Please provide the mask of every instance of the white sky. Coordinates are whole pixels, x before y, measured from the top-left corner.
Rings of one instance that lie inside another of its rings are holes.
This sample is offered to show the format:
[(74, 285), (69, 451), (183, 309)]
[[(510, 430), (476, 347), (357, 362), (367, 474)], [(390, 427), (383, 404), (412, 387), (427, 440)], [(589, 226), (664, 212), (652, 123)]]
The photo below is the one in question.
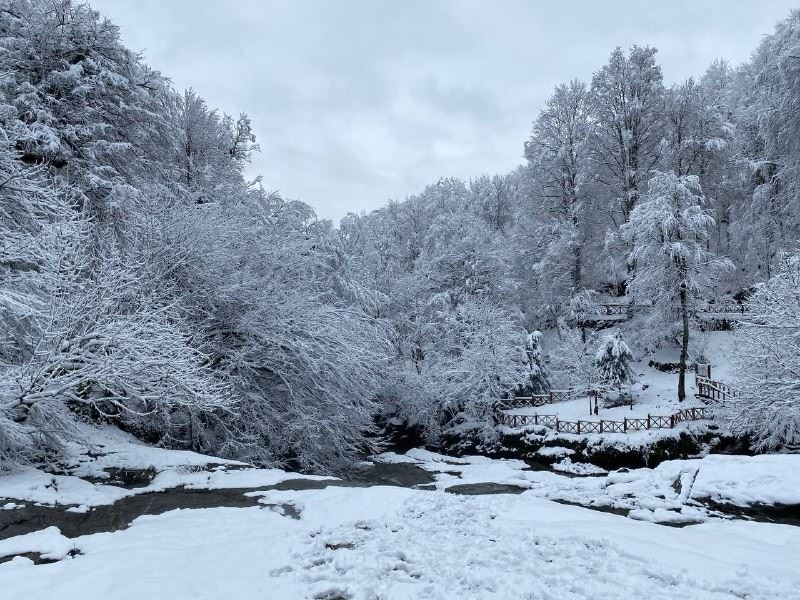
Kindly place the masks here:
[(348, 212), (375, 209), (391, 198), (401, 199), (443, 176), (471, 177), (483, 173), (507, 172), (522, 162), (522, 146), (533, 120), (556, 84), (576, 77), (589, 81), (616, 45), (647, 44), (656, 46), (667, 83), (701, 74), (714, 58), (721, 57), (736, 65), (746, 59), (762, 37), (799, 2), (786, 0), (553, 0), (535, 2), (520, 0), (336, 0), (90, 0), (91, 4), (120, 26), (124, 43), (134, 50), (142, 50), (148, 63), (171, 78), (178, 88), (193, 87), (209, 104), (231, 114), (249, 113), (262, 150), (254, 159), (250, 174), (264, 174), (265, 186), (311, 204), (320, 216), (337, 220)]

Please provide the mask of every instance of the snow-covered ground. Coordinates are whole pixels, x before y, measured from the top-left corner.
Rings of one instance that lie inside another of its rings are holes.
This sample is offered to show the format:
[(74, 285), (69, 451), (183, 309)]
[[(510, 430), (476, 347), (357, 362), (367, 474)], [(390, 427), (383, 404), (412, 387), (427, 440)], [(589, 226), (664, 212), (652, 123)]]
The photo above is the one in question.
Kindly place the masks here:
[(754, 599), (797, 598), (800, 581), (800, 528), (762, 523), (717, 521), (680, 529), (633, 521), (622, 517), (550, 502), (529, 494), (470, 497), (389, 487), (375, 487), (263, 493), (265, 503), (293, 504), (301, 516), (297, 519), (268, 508), (226, 508), (174, 511), (159, 516), (138, 518), (128, 530), (66, 539), (53, 530), (9, 541), (19, 550), (28, 546), (58, 557), (73, 551), (81, 554), (56, 563), (34, 566), (25, 557), (0, 565), (0, 588), (8, 598), (76, 600), (162, 598), (166, 599), (337, 598), (504, 598), (603, 599), (633, 598)]
[[(376, 458), (380, 462), (413, 464), (435, 475), (433, 490), (392, 487), (331, 487), (301, 491), (255, 490), (247, 493), (261, 502), (258, 507), (184, 509), (138, 518), (125, 530), (66, 538), (54, 527), (0, 541), (0, 556), (18, 555), (0, 566), (0, 598), (51, 599), (247, 599), (506, 598), (601, 599), (605, 598), (800, 599), (800, 527), (718, 518), (702, 504), (705, 499), (741, 505), (800, 502), (800, 455), (712, 456), (702, 459), (666, 462), (657, 468), (578, 478), (529, 469), (523, 461), (471, 457), (453, 458), (418, 449), (403, 455), (388, 453)], [(109, 443), (132, 467), (158, 466), (151, 490), (183, 485), (200, 488), (256, 487), (301, 476), (274, 469), (260, 470), (237, 464), (222, 466), (210, 457), (159, 450), (139, 452), (136, 444), (114, 436)], [(146, 493), (147, 487), (128, 490), (64, 475), (48, 488), (41, 472), (30, 470), (0, 478), (0, 496), (11, 511), (30, 502), (96, 505), (127, 493)], [(516, 486), (523, 493), (475, 496), (453, 495), (457, 485), (490, 483)], [(628, 510), (633, 518), (559, 503), (552, 499), (602, 508)], [(23, 553), (37, 553), (55, 563), (35, 565)], [(677, 529), (646, 521), (655, 521), (700, 523)], [(102, 464), (115, 467), (109, 454)]]
[[(64, 474), (53, 474), (31, 467), (0, 476), (0, 499), (31, 502), (43, 505), (71, 505), (80, 510), (113, 503), (129, 496), (161, 491), (181, 486), (193, 489), (251, 488), (274, 485), (289, 479), (331, 479), (326, 477), (290, 473), (279, 469), (254, 469), (245, 463), (207, 456), (190, 451), (166, 450), (149, 446), (112, 427), (96, 428), (87, 426), (85, 435), (93, 441), (88, 450), (74, 443), (65, 450)], [(153, 470), (153, 480), (139, 487), (125, 487), (104, 482), (112, 477), (108, 470)], [(16, 508), (13, 502), (0, 502), (0, 510)]]
[(443, 490), (459, 485), (490, 482), (522, 488), (539, 497), (580, 504), (589, 507), (626, 511), (635, 519), (671, 523), (688, 523), (706, 521), (715, 517), (717, 513), (705, 505), (709, 502), (736, 507), (787, 505), (800, 505), (800, 455), (795, 454), (750, 456), (732, 455), (710, 455), (704, 458), (666, 461), (654, 469), (625, 470), (608, 473), (591, 465), (573, 463), (568, 455), (561, 461), (566, 464), (562, 471), (593, 476), (572, 478), (548, 471), (532, 470), (523, 461), (490, 459), (483, 457), (465, 457), (456, 459), (417, 449), (402, 455), (387, 453), (379, 459), (390, 462), (412, 462), (436, 475), (436, 489)]

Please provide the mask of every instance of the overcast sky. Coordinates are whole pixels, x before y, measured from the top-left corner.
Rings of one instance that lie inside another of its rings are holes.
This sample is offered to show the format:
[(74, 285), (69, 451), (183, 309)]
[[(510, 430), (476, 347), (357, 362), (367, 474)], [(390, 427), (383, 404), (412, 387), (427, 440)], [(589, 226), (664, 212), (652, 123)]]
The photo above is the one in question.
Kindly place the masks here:
[(762, 36), (794, 7), (800, 8), (799, 0), (666, 0), (656, 1), (581, 0), (515, 1), (421, 0), (365, 1), (337, 0), (89, 0), (121, 27), (123, 40), (131, 49), (144, 51), (146, 62), (172, 79), (177, 88), (193, 87), (213, 106), (231, 114), (249, 112), (261, 147), (249, 174), (263, 173), (267, 187), (310, 203), (320, 216), (337, 220), (348, 212), (375, 209), (391, 198), (401, 199), (443, 176), (471, 177), (483, 173), (507, 172), (522, 162), (522, 147), (532, 121), (557, 83), (576, 77), (588, 81), (616, 45), (647, 44), (656, 46), (667, 83), (702, 73), (713, 58), (723, 57), (735, 64), (745, 61)]

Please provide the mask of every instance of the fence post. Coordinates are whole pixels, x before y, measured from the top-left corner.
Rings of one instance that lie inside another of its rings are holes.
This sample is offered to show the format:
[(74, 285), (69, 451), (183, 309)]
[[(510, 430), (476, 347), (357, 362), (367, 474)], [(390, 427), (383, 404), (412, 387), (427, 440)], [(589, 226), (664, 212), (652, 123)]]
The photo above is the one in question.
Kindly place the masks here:
[(627, 417), (624, 417), (623, 422), (623, 429), (625, 433), (627, 433), (628, 427), (627, 421)]
[(651, 417), (649, 413), (647, 416), (647, 429), (650, 429), (651, 427)]
[(534, 424), (537, 425), (538, 425), (538, 413), (534, 414)]
[(560, 422), (557, 416), (556, 418), (556, 423), (555, 421), (556, 427), (556, 431), (559, 432), (560, 432)]
[(675, 414), (672, 414), (670, 417), (670, 428), (674, 428), (675, 424)]
[(600, 423), (600, 433), (603, 433), (604, 429), (604, 422), (601, 418)]
[(580, 434), (581, 432), (581, 422), (579, 419), (577, 422), (577, 434)]

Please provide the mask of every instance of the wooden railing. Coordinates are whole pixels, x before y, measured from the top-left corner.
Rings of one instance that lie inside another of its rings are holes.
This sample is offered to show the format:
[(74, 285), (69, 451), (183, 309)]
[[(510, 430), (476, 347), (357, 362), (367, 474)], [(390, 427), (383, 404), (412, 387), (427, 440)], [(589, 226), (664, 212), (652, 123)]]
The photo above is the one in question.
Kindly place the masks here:
[(706, 420), (711, 418), (711, 410), (707, 407), (694, 407), (679, 410), (671, 415), (649, 415), (645, 418), (625, 418), (621, 421), (613, 420), (585, 421), (570, 421), (560, 420), (557, 415), (527, 415), (509, 414), (498, 411), (495, 416), (498, 424), (512, 427), (541, 426), (554, 429), (560, 433), (569, 433), (579, 435), (589, 433), (625, 433), (653, 429), (670, 429), (682, 422), (687, 421)]
[(632, 305), (627, 303), (621, 304), (600, 304), (596, 305), (598, 309), (596, 314), (611, 316), (618, 315), (629, 316), (633, 309)]
[(744, 315), (748, 312), (746, 304), (740, 303), (732, 300), (728, 300), (717, 303), (705, 303), (698, 307), (697, 312), (706, 313), (735, 314), (740, 314)]
[(576, 390), (572, 389), (565, 390), (551, 390), (549, 394), (551, 401), (550, 403), (567, 401), (575, 398), (576, 394)]
[(696, 376), (695, 379), (696, 389), (696, 397), (707, 405), (713, 402), (726, 401), (728, 398), (736, 396), (737, 392), (734, 388), (724, 383), (704, 377)]
[(629, 318), (633, 315), (633, 305), (626, 303), (602, 303), (600, 304), (595, 304), (596, 311), (584, 314), (578, 318), (578, 322), (588, 323), (605, 320), (621, 320), (619, 319), (608, 319), (608, 317), (623, 317), (622, 321)]
[[(600, 320), (610, 320), (606, 317), (621, 317), (629, 318), (633, 315), (634, 305), (627, 302), (622, 303), (596, 303), (594, 312), (587, 313), (578, 318), (579, 322), (588, 323)], [(725, 300), (718, 302), (699, 302), (693, 311), (695, 315), (725, 315), (730, 316), (748, 314), (747, 305), (733, 300)], [(645, 304), (636, 304), (636, 309), (649, 310), (649, 306)]]
[(539, 394), (528, 396), (516, 396), (512, 398), (504, 399), (500, 400), (497, 404), (497, 409), (507, 409), (529, 407), (537, 408), (546, 405), (573, 399), (576, 394), (576, 390), (568, 389), (570, 390), (552, 390), (545, 394)]

